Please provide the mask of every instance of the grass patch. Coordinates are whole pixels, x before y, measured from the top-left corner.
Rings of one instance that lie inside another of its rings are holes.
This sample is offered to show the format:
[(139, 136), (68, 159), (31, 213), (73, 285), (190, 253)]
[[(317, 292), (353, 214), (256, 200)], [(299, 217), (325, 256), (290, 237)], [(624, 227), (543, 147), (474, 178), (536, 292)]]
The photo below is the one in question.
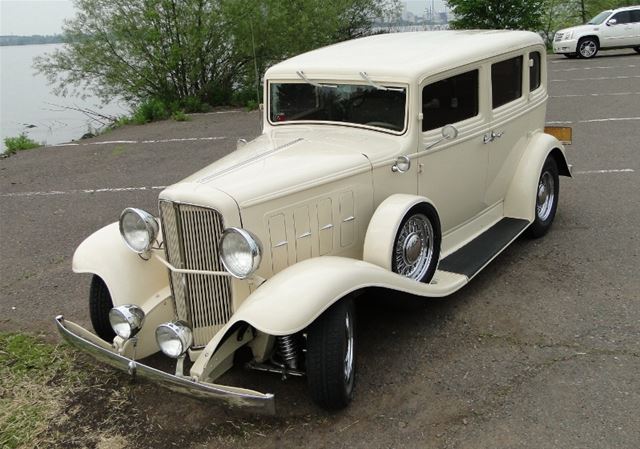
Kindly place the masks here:
[(34, 336), (23, 334), (11, 334), (1, 333), (0, 338), (0, 396), (0, 447), (9, 448), (27, 447), (46, 427), (49, 419), (54, 415), (57, 402), (56, 396), (69, 386), (80, 381), (82, 377), (79, 371), (72, 370), (73, 359), (70, 354), (59, 347), (44, 343)]
[(18, 137), (8, 137), (4, 139), (4, 141), (6, 148), (6, 153), (10, 154), (14, 154), (20, 151), (36, 148), (42, 146), (40, 143), (36, 142), (28, 137), (25, 133), (21, 133)]

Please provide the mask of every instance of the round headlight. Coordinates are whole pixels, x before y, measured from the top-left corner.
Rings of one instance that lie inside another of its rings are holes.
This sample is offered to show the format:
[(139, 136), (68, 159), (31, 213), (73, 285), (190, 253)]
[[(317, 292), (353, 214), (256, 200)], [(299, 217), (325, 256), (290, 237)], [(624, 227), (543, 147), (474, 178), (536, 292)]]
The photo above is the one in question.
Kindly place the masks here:
[(109, 313), (109, 321), (112, 328), (118, 336), (124, 339), (128, 339), (136, 335), (141, 328), (144, 321), (145, 315), (142, 309), (135, 305), (121, 305), (111, 309)]
[(249, 232), (243, 229), (235, 228), (228, 228), (223, 232), (220, 245), (220, 259), (225, 268), (235, 277), (242, 279), (247, 277), (256, 271), (259, 266), (261, 259), (262, 249), (259, 240)]
[(165, 355), (174, 358), (178, 358), (184, 354), (192, 344), (193, 340), (192, 332), (186, 323), (179, 321), (162, 324), (156, 328), (156, 340), (160, 348)]
[(121, 235), (126, 245), (133, 251), (140, 254), (148, 251), (156, 239), (159, 229), (158, 221), (149, 213), (143, 210), (134, 208), (126, 208), (120, 216), (119, 227)]

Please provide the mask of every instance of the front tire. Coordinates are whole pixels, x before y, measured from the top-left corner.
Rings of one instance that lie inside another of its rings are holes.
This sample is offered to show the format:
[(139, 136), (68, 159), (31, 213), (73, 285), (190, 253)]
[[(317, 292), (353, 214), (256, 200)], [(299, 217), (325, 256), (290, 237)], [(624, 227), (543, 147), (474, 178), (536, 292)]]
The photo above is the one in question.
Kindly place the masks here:
[(308, 328), (307, 337), (306, 369), (309, 390), (312, 398), (322, 408), (332, 411), (345, 408), (352, 400), (355, 383), (355, 361), (356, 349), (354, 304), (352, 298), (345, 298), (336, 303), (326, 311)]
[(558, 204), (559, 194), (559, 177), (557, 165), (553, 157), (548, 156), (543, 166), (540, 176), (536, 193), (536, 203), (534, 215), (534, 220), (526, 232), (530, 238), (539, 238), (545, 235), (550, 228), (554, 220)]
[(595, 38), (588, 37), (580, 40), (577, 47), (578, 54), (581, 58), (588, 59), (595, 57), (599, 49), (598, 43)]
[(109, 313), (113, 306), (112, 298), (106, 285), (102, 279), (98, 276), (94, 275), (91, 282), (89, 298), (89, 306), (91, 323), (97, 335), (103, 340), (111, 343), (115, 337), (115, 333), (112, 328), (109, 321)]
[(440, 223), (437, 215), (433, 207), (423, 204), (415, 207), (408, 212), (401, 222), (394, 240), (392, 256), (392, 271), (419, 282), (428, 283), (433, 278), (439, 261), (441, 237), (440, 232)]

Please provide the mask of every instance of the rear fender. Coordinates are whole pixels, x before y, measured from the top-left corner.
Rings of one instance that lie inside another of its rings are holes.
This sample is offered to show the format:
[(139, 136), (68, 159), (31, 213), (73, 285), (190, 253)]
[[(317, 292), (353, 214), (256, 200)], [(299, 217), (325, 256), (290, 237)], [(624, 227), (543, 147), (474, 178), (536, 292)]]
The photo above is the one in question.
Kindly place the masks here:
[(540, 132), (531, 138), (528, 147), (515, 172), (508, 189), (504, 204), (504, 215), (510, 217), (524, 219), (530, 222), (534, 220), (537, 188), (541, 170), (548, 156), (554, 157), (557, 164), (560, 176), (571, 176), (570, 167), (566, 159), (563, 145), (553, 136)]

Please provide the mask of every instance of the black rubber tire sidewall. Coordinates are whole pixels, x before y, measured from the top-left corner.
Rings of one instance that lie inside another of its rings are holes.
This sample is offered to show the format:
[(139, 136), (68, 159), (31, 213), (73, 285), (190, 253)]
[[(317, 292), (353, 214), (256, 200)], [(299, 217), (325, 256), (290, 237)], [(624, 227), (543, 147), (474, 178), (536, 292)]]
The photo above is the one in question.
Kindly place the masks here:
[(550, 156), (548, 156), (544, 164), (538, 179), (539, 180), (545, 172), (549, 171), (553, 177), (554, 183), (554, 202), (548, 218), (543, 221), (538, 216), (536, 208), (537, 202), (534, 202), (534, 220), (527, 230), (527, 235), (531, 238), (539, 238), (545, 235), (549, 230), (555, 218), (559, 200), (559, 174), (557, 164), (554, 158)]
[[(326, 410), (333, 411), (345, 408), (352, 400), (356, 379), (356, 367), (357, 347), (355, 309), (352, 298), (343, 298), (329, 308), (307, 328), (307, 342), (306, 363), (307, 381), (310, 394), (315, 403)], [(354, 353), (352, 382), (347, 384), (344, 374), (344, 360), (346, 355), (345, 318), (348, 312), (351, 317), (351, 323), (354, 333)]]
[(109, 342), (113, 341), (115, 334), (110, 324), (108, 315), (113, 306), (111, 295), (104, 281), (98, 275), (93, 275), (91, 282), (89, 300), (90, 319), (95, 332), (103, 340)]
[[(577, 47), (577, 54), (579, 58), (584, 59), (589, 59), (594, 58), (597, 54), (599, 50), (599, 48), (598, 44), (596, 40), (592, 38), (583, 38), (578, 42)], [(586, 57), (579, 52), (581, 44), (586, 41), (590, 41), (593, 42), (596, 46), (596, 50), (593, 55)]]
[[(407, 213), (403, 218), (396, 233), (393, 244), (395, 246), (401, 231), (404, 225), (413, 215), (422, 214), (428, 218), (433, 228), (434, 234), (434, 246), (433, 253), (430, 265), (420, 282), (427, 283), (431, 281), (436, 271), (438, 264), (440, 255), (441, 243), (441, 225), (437, 214), (435, 210), (431, 205), (424, 203), (415, 206), (407, 212)], [(391, 266), (393, 272), (397, 272), (395, 261), (392, 254)]]

